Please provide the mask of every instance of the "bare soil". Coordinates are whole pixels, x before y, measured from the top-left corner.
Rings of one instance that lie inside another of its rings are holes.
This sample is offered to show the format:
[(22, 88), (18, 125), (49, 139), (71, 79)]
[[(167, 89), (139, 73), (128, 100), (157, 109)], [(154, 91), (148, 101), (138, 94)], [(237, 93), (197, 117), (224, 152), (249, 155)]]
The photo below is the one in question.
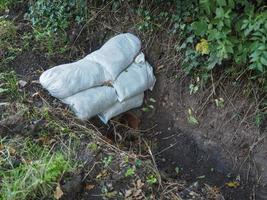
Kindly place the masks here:
[[(133, 111), (141, 122), (140, 129), (146, 131), (134, 131), (126, 129), (119, 125), (119, 121), (123, 120), (123, 116), (116, 117), (107, 127), (95, 119), (85, 122), (90, 127), (97, 127), (99, 132), (111, 140), (115, 146), (128, 151), (143, 148), (147, 142), (151, 147), (152, 155), (155, 159), (156, 166), (160, 173), (162, 180), (167, 182), (184, 181), (186, 186), (179, 193), (182, 198), (189, 199), (187, 191), (200, 192), (207, 185), (218, 189), (226, 200), (267, 199), (267, 190), (265, 186), (267, 182), (266, 135), (266, 121), (258, 128), (253, 121), (253, 114), (260, 98), (246, 95), (246, 80), (242, 78), (235, 83), (229, 82), (227, 78), (215, 74), (213, 83), (202, 88), (195, 94), (189, 94), (189, 85), (192, 81), (191, 77), (187, 76), (182, 72), (180, 64), (181, 55), (173, 53), (173, 43), (177, 38), (166, 36), (166, 32), (162, 31), (151, 35), (140, 32), (132, 28), (129, 24), (133, 23), (132, 13), (126, 13), (123, 17), (121, 12), (97, 16), (88, 30), (79, 35), (76, 29), (70, 31), (70, 39), (73, 38), (73, 46), (68, 54), (47, 57), (45, 53), (33, 51), (25, 52), (18, 56), (9, 66), (13, 68), (20, 79), (27, 81), (26, 91), (31, 95), (37, 92), (41, 92), (47, 95), (35, 82), (43, 70), (55, 65), (72, 61), (87, 54), (100, 47), (110, 36), (120, 32), (132, 31), (143, 40), (143, 48), (148, 59), (154, 67), (157, 80), (154, 90), (146, 93), (145, 106), (151, 104), (155, 107), (148, 112), (142, 112), (140, 108)], [(102, 170), (96, 166), (84, 180), (86, 170), (79, 171), (75, 174), (66, 175), (68, 178), (62, 180), (63, 189), (66, 193), (64, 199), (103, 199), (101, 195), (101, 188), (111, 181), (113, 189), (125, 188), (129, 181), (123, 177), (110, 176), (107, 180), (100, 183), (93, 179)], [(87, 139), (81, 143), (79, 158), (88, 161), (88, 169), (92, 169), (93, 164), (100, 161), (107, 152), (102, 152), (95, 154), (86, 150)], [(188, 122), (188, 108), (193, 110), (198, 121), (198, 125), (193, 125)], [(220, 97), (224, 98), (225, 103), (223, 108), (217, 108), (213, 100)], [(236, 188), (230, 188), (225, 184), (232, 181), (237, 181), (241, 184)], [(54, 99), (46, 95), (47, 100), (53, 105), (59, 103)], [(96, 185), (89, 193), (84, 187), (89, 184)], [(33, 105), (41, 107), (43, 102), (33, 100)], [(157, 101), (153, 103), (149, 102), (150, 97)], [(117, 134), (123, 138), (118, 141)], [(116, 165), (111, 168), (116, 170)], [(15, 129), (21, 131), (21, 127)], [(155, 199), (159, 199), (156, 195)]]

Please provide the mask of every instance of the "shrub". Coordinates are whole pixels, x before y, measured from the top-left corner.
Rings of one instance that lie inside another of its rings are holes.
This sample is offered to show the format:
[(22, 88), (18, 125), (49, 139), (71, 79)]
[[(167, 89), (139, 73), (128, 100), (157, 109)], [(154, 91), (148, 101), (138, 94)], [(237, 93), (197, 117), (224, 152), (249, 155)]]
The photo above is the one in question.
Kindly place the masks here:
[(67, 44), (67, 37), (66, 32), (67, 28), (69, 28), (71, 24), (75, 23), (79, 24), (83, 23), (86, 19), (87, 15), (87, 0), (75, 0), (67, 1), (61, 0), (57, 1), (49, 0), (38, 0), (33, 2), (29, 8), (29, 12), (25, 16), (25, 18), (31, 21), (34, 30), (34, 34), (35, 38), (40, 44), (40, 46), (46, 49), (51, 53), (58, 47), (61, 47)]
[(199, 0), (199, 14), (191, 25), (191, 35), (187, 39), (182, 46), (188, 48), (185, 52), (185, 69), (189, 72), (196, 69), (205, 71), (209, 71), (213, 69), (217, 66), (227, 62), (227, 65), (230, 65), (234, 72), (242, 72), (251, 70), (257, 77), (266, 75), (267, 65), (267, 12), (264, 7), (263, 1), (253, 2), (246, 0)]

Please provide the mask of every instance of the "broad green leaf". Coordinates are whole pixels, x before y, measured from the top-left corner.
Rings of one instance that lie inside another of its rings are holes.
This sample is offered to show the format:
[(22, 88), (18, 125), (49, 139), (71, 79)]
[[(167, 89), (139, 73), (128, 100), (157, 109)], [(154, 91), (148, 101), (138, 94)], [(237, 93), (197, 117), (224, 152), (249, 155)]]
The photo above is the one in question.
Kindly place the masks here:
[(226, 1), (224, 0), (217, 0), (217, 4), (220, 6), (226, 6)]
[(234, 0), (228, 0), (228, 7), (232, 9), (233, 8), (235, 7), (235, 3)]
[(206, 31), (207, 33), (208, 28), (208, 24), (204, 21), (200, 21), (192, 23), (192, 27), (196, 35), (201, 36), (205, 35)]
[(211, 14), (211, 6), (210, 8), (211, 5), (210, 0), (201, 0), (199, 1), (200, 7), (201, 8), (208, 14), (206, 15), (209, 15)]
[(264, 66), (267, 66), (267, 59), (265, 58), (263, 57), (265, 56), (261, 56), (260, 61)]
[(218, 7), (217, 9), (216, 7), (216, 17), (215, 18), (223, 19), (224, 17), (224, 9), (222, 7)]

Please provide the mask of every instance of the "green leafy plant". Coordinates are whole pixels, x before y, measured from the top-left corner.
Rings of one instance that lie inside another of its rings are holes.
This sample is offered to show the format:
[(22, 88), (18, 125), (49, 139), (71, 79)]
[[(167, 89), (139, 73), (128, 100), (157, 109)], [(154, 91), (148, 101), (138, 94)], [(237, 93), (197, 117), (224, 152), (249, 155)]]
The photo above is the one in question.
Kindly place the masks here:
[(157, 178), (153, 175), (149, 175), (146, 179), (146, 181), (149, 185), (153, 185), (157, 183)]
[[(57, 184), (62, 175), (66, 172), (71, 171), (72, 165), (70, 161), (60, 152), (50, 153), (49, 149), (36, 145), (24, 138), (23, 141), (14, 139), (9, 143), (2, 139), (1, 143), (0, 176), (1, 181), (0, 186), (0, 200), (18, 200), (35, 199), (39, 197), (43, 197), (47, 198), (51, 197), (53, 189)], [(21, 160), (19, 164), (14, 164), (14, 158)], [(11, 146), (17, 146), (16, 150)], [(18, 148), (20, 150), (17, 152)]]
[(134, 167), (129, 167), (125, 173), (125, 175), (124, 173), (125, 177), (133, 176), (135, 173), (136, 172), (136, 168)]
[(110, 156), (104, 157), (104, 159), (102, 161), (104, 165), (105, 168), (109, 166), (111, 163), (113, 159), (113, 157), (109, 155)]
[(29, 8), (29, 12), (25, 16), (25, 18), (32, 22), (33, 30), (36, 41), (40, 43), (40, 46), (48, 50), (48, 53), (52, 54), (57, 48), (59, 52), (60, 51), (64, 51), (66, 50), (65, 46), (68, 42), (66, 31), (71, 25), (78, 24), (82, 24), (86, 20), (87, 16), (87, 0), (75, 0), (67, 1), (61, 0), (57, 1), (49, 0), (36, 0)]
[(202, 69), (208, 71), (212, 70), (214, 67), (226, 62), (231, 62), (230, 66), (236, 65), (236, 71), (252, 70), (260, 75), (265, 73), (267, 68), (267, 51), (266, 47), (267, 35), (267, 25), (266, 27), (267, 13), (263, 7), (263, 3), (255, 3), (245, 0), (220, 0), (216, 1), (210, 0), (199, 0), (199, 14), (196, 20), (191, 24), (192, 30), (189, 42), (184, 45), (187, 49), (184, 56), (188, 57), (185, 61), (185, 67), (188, 72), (195, 69)]
[(0, 11), (3, 11), (9, 8), (16, 3), (20, 1), (18, 0), (0, 0)]
[(9, 99), (12, 99), (18, 97), (18, 92), (17, 79), (16, 75), (14, 71), (10, 71), (12, 72), (0, 73), (0, 97), (7, 96), (8, 96)]
[(195, 125), (197, 125), (199, 123), (195, 116), (193, 114), (191, 109), (189, 107), (188, 112), (188, 118), (187, 118), (189, 123)]
[(4, 19), (0, 19), (0, 64), (3, 66), (0, 66), (0, 68), (4, 66), (9, 62), (13, 60), (17, 55), (18, 54), (22, 51), (19, 47), (17, 43), (17, 29), (13, 21)]

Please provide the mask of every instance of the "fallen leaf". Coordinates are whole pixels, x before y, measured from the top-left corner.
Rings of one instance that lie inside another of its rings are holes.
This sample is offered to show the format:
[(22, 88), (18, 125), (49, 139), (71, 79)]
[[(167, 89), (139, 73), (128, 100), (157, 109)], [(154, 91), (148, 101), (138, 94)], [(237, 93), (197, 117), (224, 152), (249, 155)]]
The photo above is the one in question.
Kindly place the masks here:
[(142, 191), (143, 190), (139, 189), (135, 191), (133, 195), (134, 197), (138, 197), (142, 192)]
[(239, 182), (235, 181), (231, 182), (226, 183), (226, 187), (227, 186), (231, 188), (236, 188), (241, 184)]
[(90, 190), (91, 190), (96, 186), (91, 184), (86, 184), (85, 189), (89, 191)]
[(140, 120), (136, 115), (130, 112), (126, 113), (123, 117), (125, 121), (126, 120), (127, 123), (129, 127), (134, 128), (132, 129), (137, 129), (139, 128)]
[(12, 147), (8, 147), (8, 150), (11, 156), (14, 156), (16, 154), (16, 150)]
[(132, 194), (132, 190), (130, 189), (128, 190), (126, 190), (125, 193), (125, 198), (130, 197)]
[(141, 179), (138, 179), (137, 182), (137, 188), (140, 189), (144, 186), (144, 183), (142, 183)]
[(27, 85), (27, 82), (23, 80), (19, 80), (18, 82), (19, 86), (23, 88), (24, 87)]
[(165, 67), (164, 65), (161, 65), (157, 67), (157, 71), (159, 71)]
[(64, 194), (62, 190), (61, 189), (60, 185), (58, 183), (55, 191), (54, 194), (55, 199), (59, 200), (63, 195)]
[(108, 174), (107, 170), (105, 169), (101, 171), (96, 177), (96, 179), (101, 179), (102, 177), (106, 177)]
[(0, 144), (0, 151), (4, 149), (4, 145), (2, 144)]

